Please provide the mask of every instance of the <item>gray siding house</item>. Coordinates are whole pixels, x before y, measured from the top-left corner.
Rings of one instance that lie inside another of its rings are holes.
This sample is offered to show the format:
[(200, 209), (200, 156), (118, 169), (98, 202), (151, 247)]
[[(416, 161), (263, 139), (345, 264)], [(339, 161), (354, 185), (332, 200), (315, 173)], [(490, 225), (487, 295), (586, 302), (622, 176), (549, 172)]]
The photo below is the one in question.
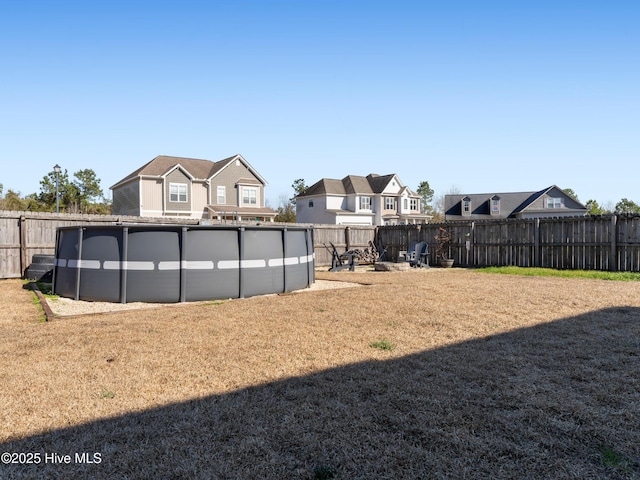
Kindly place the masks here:
[(130, 215), (148, 217), (161, 217), (166, 216), (221, 220), (272, 221), (277, 212), (265, 207), (264, 189), (268, 182), (239, 154), (216, 162), (207, 160), (168, 156), (158, 156), (122, 179), (111, 187), (113, 198), (112, 212), (117, 215)]
[(587, 214), (587, 208), (581, 203), (565, 193), (562, 189), (554, 185), (536, 192), (523, 192), (445, 195), (444, 202), (445, 220), (478, 220), (512, 218), (531, 218), (554, 217), (583, 215)]

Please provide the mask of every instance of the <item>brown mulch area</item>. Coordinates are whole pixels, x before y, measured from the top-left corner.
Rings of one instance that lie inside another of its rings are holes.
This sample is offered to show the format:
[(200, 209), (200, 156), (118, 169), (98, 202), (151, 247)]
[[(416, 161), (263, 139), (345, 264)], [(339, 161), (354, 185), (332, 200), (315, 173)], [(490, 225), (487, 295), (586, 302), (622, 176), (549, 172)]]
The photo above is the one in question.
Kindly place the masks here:
[[(35, 452), (41, 455), (39, 465), (0, 465), (0, 478), (340, 478), (345, 479), (490, 478), (640, 478), (640, 283), (492, 275), (458, 269), (430, 269), (396, 273), (364, 272), (317, 273), (319, 279), (370, 284), (359, 288), (333, 289), (159, 309), (117, 312), (41, 322), (42, 312), (19, 280), (0, 280), (0, 452)], [(45, 454), (71, 455), (71, 464), (45, 462)], [(76, 462), (75, 453), (99, 454), (100, 463)], [(392, 350), (371, 347), (373, 342), (394, 345)]]

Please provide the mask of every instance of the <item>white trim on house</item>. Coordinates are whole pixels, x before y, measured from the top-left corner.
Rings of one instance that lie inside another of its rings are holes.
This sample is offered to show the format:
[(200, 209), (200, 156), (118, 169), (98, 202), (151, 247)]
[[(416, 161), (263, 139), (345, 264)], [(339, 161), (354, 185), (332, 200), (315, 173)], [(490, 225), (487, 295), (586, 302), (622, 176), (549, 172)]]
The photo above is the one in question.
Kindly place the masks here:
[(164, 179), (173, 172), (178, 169), (182, 171), (191, 181), (195, 181), (195, 177), (189, 172), (181, 165), (179, 163), (172, 167), (163, 174), (159, 176)]
[(226, 164), (207, 179), (209, 181), (210, 181), (227, 168), (231, 163), (236, 164), (237, 161), (241, 161), (245, 166), (256, 178), (263, 186), (267, 186), (268, 182), (256, 171), (242, 155), (238, 155), (230, 159)]
[[(216, 185), (216, 205), (225, 205), (226, 203), (227, 196), (226, 191), (226, 186), (224, 185)], [(221, 196), (220, 192), (222, 188), (222, 194)], [(208, 202), (211, 204), (211, 201)], [(220, 200), (222, 197), (222, 201)]]
[[(169, 202), (174, 203), (189, 203), (189, 183), (169, 182)], [(176, 193), (172, 192), (172, 188), (178, 189)], [(175, 195), (178, 197), (174, 200), (171, 196)], [(183, 189), (180, 187), (184, 187), (184, 194), (180, 193)], [(182, 195), (184, 195), (184, 199), (180, 199)]]

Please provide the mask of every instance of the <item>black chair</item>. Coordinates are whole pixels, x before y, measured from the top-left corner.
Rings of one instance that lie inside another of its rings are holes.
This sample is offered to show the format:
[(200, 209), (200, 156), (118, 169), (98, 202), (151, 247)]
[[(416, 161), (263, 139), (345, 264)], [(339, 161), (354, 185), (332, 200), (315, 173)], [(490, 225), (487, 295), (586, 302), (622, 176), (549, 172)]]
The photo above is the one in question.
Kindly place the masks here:
[(428, 248), (428, 242), (418, 242), (412, 251), (407, 253), (409, 262), (411, 267), (421, 268), (425, 267), (429, 267)]
[(330, 242), (331, 249), (325, 244), (325, 248), (331, 253), (332, 257), (332, 265), (329, 271), (334, 272), (349, 269), (349, 271), (355, 271), (355, 268), (358, 264), (356, 258), (356, 254), (348, 252), (339, 253), (333, 243)]

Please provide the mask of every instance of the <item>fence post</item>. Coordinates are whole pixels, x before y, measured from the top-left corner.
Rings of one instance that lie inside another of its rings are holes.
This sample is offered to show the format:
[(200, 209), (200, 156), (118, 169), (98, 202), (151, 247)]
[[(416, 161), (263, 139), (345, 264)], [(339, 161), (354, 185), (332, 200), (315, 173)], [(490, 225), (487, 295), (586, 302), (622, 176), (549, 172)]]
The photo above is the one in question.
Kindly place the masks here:
[(611, 219), (610, 240), (610, 248), (609, 271), (614, 272), (618, 270), (617, 265), (617, 215), (612, 215)]
[(350, 228), (351, 227), (347, 226), (345, 228), (345, 239), (346, 251), (349, 251), (350, 249)]

